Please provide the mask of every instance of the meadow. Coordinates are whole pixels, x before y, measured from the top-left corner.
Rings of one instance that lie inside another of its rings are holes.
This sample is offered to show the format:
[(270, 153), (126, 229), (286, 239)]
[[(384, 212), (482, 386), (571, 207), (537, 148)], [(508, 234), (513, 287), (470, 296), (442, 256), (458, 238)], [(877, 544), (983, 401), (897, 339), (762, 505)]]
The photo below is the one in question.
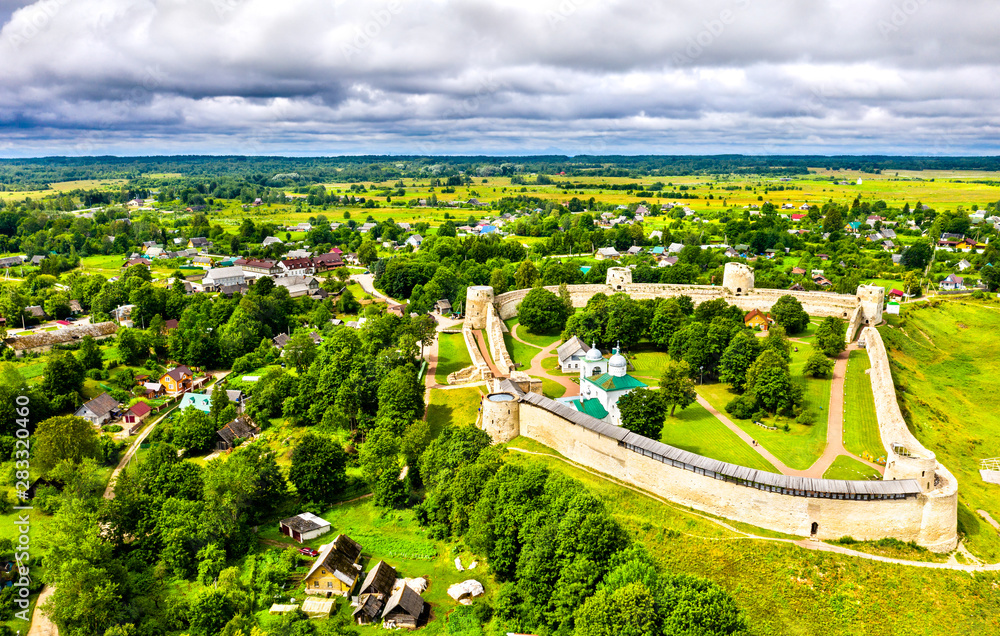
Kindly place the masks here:
[(871, 367), (867, 352), (863, 350), (855, 350), (850, 352), (845, 380), (844, 394), (844, 448), (853, 454), (860, 457), (866, 452), (874, 459), (885, 456), (885, 449), (879, 432), (870, 378), (866, 371)]
[(762, 457), (700, 404), (694, 403), (666, 418), (659, 441), (665, 444), (707, 457), (730, 463), (775, 473), (779, 472), (772, 464)]
[(443, 385), (447, 384), (447, 376), (451, 373), (458, 371), (472, 364), (462, 333), (454, 334), (440, 333), (438, 337), (438, 358), (435, 376), (437, 383)]

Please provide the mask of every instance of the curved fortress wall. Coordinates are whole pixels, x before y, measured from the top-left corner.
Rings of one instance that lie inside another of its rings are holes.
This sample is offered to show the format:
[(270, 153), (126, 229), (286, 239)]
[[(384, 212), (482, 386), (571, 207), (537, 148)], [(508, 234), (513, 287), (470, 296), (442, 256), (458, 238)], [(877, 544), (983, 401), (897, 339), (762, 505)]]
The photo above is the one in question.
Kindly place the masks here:
[[(703, 511), (785, 533), (831, 539), (847, 535), (863, 540), (890, 537), (913, 542), (938, 552), (952, 551), (957, 545), (957, 481), (909, 432), (897, 405), (888, 360), (880, 335), (870, 326), (880, 321), (884, 305), (883, 288), (860, 286), (856, 296), (828, 293), (754, 289), (753, 270), (730, 262), (723, 287), (632, 283), (630, 269), (610, 268), (606, 285), (569, 285), (573, 306), (582, 308), (595, 293), (625, 293), (636, 299), (689, 295), (695, 304), (721, 297), (744, 310), (768, 310), (783, 295), (794, 295), (810, 315), (839, 317), (850, 321), (847, 338), (850, 342), (859, 327), (866, 327), (863, 332), (871, 361), (871, 377), (880, 431), (889, 459), (883, 482), (848, 482), (791, 478), (725, 464), (669, 447), (606, 424), (539, 395), (525, 392), (509, 381), (501, 381), (503, 397), (484, 401), (484, 427), (495, 441), (507, 442), (521, 434), (555, 449), (572, 460), (682, 504)], [(492, 293), (477, 290), (478, 314), (486, 328), (516, 315), (518, 306), (529, 290), (514, 291), (495, 297), (499, 318), (491, 311)], [(499, 333), (499, 351), (491, 351), (497, 362), (510, 360)], [(691, 457), (683, 462), (665, 458), (679, 453)], [(545, 288), (558, 294), (558, 287)]]
[(863, 540), (890, 537), (921, 543), (927, 515), (927, 499), (914, 481), (880, 482), (852, 482), (798, 478), (766, 473), (701, 457), (660, 444), (581, 414), (561, 413), (560, 404), (536, 394), (525, 394), (520, 400), (519, 433), (547, 445), (571, 460), (683, 505), (702, 511), (788, 534), (834, 539), (847, 535)]

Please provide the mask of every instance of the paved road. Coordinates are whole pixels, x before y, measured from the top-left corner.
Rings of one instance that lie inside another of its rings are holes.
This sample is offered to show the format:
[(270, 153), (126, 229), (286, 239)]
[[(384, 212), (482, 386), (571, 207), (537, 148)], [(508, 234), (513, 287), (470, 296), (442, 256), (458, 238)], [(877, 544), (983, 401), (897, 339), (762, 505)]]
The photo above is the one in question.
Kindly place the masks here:
[(353, 274), (350, 278), (358, 283), (365, 292), (376, 298), (380, 298), (391, 304), (405, 304), (387, 296), (374, 287), (374, 275), (370, 274)]

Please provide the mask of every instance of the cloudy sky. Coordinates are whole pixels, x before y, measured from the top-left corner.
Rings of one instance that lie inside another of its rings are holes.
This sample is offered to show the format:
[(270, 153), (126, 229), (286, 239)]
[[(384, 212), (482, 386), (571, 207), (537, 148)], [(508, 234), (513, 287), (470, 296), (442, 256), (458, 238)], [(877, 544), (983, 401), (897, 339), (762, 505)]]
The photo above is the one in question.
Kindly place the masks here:
[(1000, 1), (975, 0), (370, 0), (0, 0), (0, 156), (213, 153), (236, 154), (404, 154), (645, 153), (997, 154), (1000, 144)]

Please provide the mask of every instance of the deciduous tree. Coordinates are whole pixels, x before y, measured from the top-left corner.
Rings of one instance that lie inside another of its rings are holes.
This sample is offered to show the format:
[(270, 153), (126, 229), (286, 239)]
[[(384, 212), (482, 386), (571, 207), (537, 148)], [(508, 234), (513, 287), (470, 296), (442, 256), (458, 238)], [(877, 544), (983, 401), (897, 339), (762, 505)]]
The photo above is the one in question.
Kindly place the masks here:
[(645, 437), (655, 440), (659, 440), (667, 412), (667, 406), (659, 393), (643, 388), (636, 388), (618, 399), (617, 406), (621, 415), (621, 423), (623, 427)]
[(696, 393), (693, 380), (689, 378), (691, 371), (689, 366), (686, 362), (670, 361), (666, 365), (660, 381), (659, 393), (664, 404), (670, 408), (669, 415), (673, 416), (678, 406), (682, 410), (696, 400)]

